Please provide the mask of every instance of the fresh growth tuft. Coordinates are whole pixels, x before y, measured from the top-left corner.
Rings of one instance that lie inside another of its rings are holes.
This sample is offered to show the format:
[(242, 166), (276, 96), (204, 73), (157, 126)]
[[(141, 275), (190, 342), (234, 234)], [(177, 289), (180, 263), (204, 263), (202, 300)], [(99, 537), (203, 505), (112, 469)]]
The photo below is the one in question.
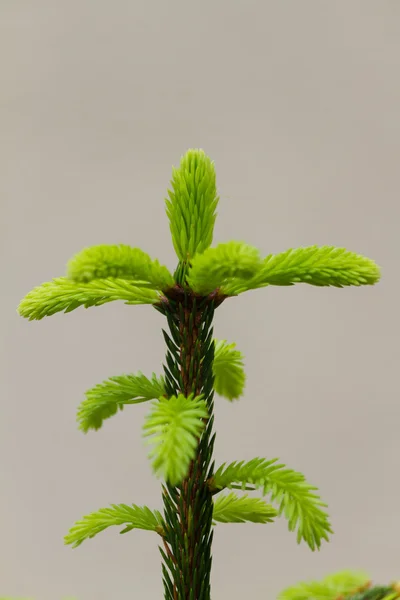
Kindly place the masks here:
[(143, 428), (145, 436), (153, 436), (150, 441), (155, 446), (150, 455), (153, 461), (154, 472), (163, 474), (166, 481), (172, 485), (178, 485), (187, 475), (190, 462), (195, 456), (199, 437), (205, 426), (205, 421), (209, 416), (206, 404), (201, 396), (194, 397), (194, 393), (187, 397), (182, 394), (167, 399), (163, 397), (153, 404), (153, 409), (147, 417)]
[(188, 261), (198, 253), (204, 252), (212, 243), (214, 225), (216, 217), (216, 208), (219, 201), (216, 188), (216, 177), (214, 165), (208, 156), (201, 150), (190, 150), (182, 157), (179, 168), (173, 170), (173, 175), (171, 183), (172, 189), (168, 191), (169, 199), (166, 199), (166, 212), (169, 219), (173, 245), (179, 260), (183, 262)]
[(163, 291), (173, 286), (174, 282), (172, 275), (165, 266), (160, 265), (158, 260), (154, 260), (145, 252), (139, 248), (134, 248), (121, 244), (119, 245), (100, 245), (84, 249), (73, 257), (69, 262), (67, 268), (67, 275), (72, 281), (87, 283), (95, 279), (120, 278), (134, 281), (136, 286), (146, 286)]

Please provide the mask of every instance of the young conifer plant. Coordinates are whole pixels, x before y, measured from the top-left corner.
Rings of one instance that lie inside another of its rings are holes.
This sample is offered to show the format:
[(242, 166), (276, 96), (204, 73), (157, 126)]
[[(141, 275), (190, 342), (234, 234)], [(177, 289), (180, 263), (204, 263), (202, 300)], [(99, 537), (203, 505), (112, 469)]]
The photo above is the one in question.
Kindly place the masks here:
[(213, 338), (213, 322), (216, 308), (247, 291), (274, 285), (287, 286), (302, 283), (318, 286), (358, 286), (375, 284), (381, 278), (378, 266), (370, 259), (342, 248), (310, 246), (262, 256), (257, 248), (241, 241), (230, 241), (211, 247), (218, 202), (214, 164), (202, 150), (190, 150), (182, 157), (179, 168), (174, 169), (166, 206), (174, 248), (179, 262), (173, 273), (141, 249), (124, 245), (100, 245), (85, 249), (70, 259), (66, 274), (33, 289), (21, 302), (18, 309), (20, 315), (30, 320), (38, 320), (59, 312), (69, 313), (81, 306), (87, 308), (118, 300), (130, 305), (148, 304), (165, 316), (167, 330), (161, 330), (167, 347), (163, 374), (144, 375), (141, 371), (113, 376), (88, 390), (78, 410), (77, 419), (82, 433), (100, 429), (106, 420), (128, 405), (149, 401), (150, 408), (143, 426), (143, 435), (152, 447), (149, 456), (155, 474), (162, 478), (163, 512), (134, 504), (114, 504), (85, 516), (74, 525), (65, 538), (65, 543), (76, 547), (112, 525), (122, 527), (121, 534), (136, 529), (148, 530), (158, 535), (165, 600), (209, 600), (213, 533), (217, 523), (269, 523), (279, 516), (286, 518), (291, 531), (312, 550), (319, 549), (323, 540), (328, 541), (332, 530), (327, 512), (315, 486), (308, 483), (303, 474), (289, 468), (274, 458), (257, 457), (249, 461), (239, 460), (215, 466), (213, 452), (215, 438), (213, 413), (214, 393), (232, 402), (243, 395), (245, 384), (243, 356), (234, 343)]

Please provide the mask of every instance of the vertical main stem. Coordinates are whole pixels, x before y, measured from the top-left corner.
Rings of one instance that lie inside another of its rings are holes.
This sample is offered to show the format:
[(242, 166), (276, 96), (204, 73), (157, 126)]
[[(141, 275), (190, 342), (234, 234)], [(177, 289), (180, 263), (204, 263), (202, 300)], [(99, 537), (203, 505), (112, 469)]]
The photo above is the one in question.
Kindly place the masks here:
[(187, 398), (192, 392), (196, 396), (202, 393), (208, 407), (209, 416), (200, 439), (186, 479), (177, 487), (165, 486), (163, 490), (164, 511), (167, 528), (164, 550), (160, 549), (164, 560), (163, 571), (165, 600), (210, 600), (210, 587), (213, 501), (211, 493), (206, 483), (213, 470), (212, 457), (214, 437), (212, 433), (213, 421), (213, 370), (214, 348), (212, 323), (214, 312), (213, 298), (199, 299), (186, 292), (177, 299), (170, 299), (164, 306), (164, 313), (167, 317), (170, 330), (170, 336), (163, 332), (168, 348), (166, 359), (168, 367), (164, 366), (168, 395), (183, 393)]

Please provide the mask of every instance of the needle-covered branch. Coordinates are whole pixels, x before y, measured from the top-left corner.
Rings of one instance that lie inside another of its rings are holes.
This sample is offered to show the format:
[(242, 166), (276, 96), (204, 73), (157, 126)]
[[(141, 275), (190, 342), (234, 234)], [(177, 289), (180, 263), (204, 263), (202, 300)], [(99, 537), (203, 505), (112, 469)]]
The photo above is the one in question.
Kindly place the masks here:
[(114, 415), (126, 405), (135, 404), (156, 399), (165, 394), (165, 382), (163, 377), (157, 377), (154, 372), (149, 380), (144, 374), (139, 371), (137, 374), (125, 374), (118, 376), (111, 377), (103, 382), (86, 391), (86, 398), (79, 407), (78, 412), (77, 419), (80, 425), (79, 428), (86, 433), (90, 429), (97, 430), (101, 428), (104, 420), (109, 418)]
[(278, 513), (274, 508), (266, 503), (261, 498), (248, 497), (247, 495), (239, 496), (232, 492), (225, 495), (220, 495), (214, 498), (213, 519), (215, 522), (228, 523), (243, 523), (247, 522), (258, 523), (267, 523), (272, 522)]
[(254, 277), (246, 282), (232, 280), (221, 286), (221, 291), (228, 295), (236, 295), (245, 291), (273, 285), (280, 286), (289, 286), (299, 283), (305, 283), (320, 287), (331, 286), (336, 287), (372, 285), (378, 282), (380, 278), (380, 269), (373, 260), (345, 249), (332, 246), (323, 246), (319, 247), (314, 245), (309, 247), (293, 249), (275, 255), (271, 254), (264, 258), (262, 266)]
[(160, 512), (156, 510), (151, 510), (145, 506), (141, 507), (136, 505), (117, 504), (112, 504), (109, 508), (104, 508), (85, 516), (72, 527), (64, 539), (66, 545), (78, 546), (88, 539), (92, 538), (99, 533), (111, 526), (118, 526), (125, 525), (124, 529), (119, 533), (123, 534), (134, 529), (139, 529), (153, 531), (163, 535), (163, 520)]
[(252, 289), (257, 289), (271, 285), (282, 286), (290, 286), (300, 282), (316, 286), (332, 286), (336, 287), (370, 285), (375, 284), (380, 279), (380, 271), (375, 262), (368, 258), (345, 249), (332, 246), (314, 246), (292, 249), (276, 255), (271, 254), (261, 260), (258, 249), (241, 242), (232, 241), (209, 249), (201, 255), (197, 255), (192, 261), (187, 279), (195, 292), (207, 294), (218, 288), (223, 295), (233, 296)]
[(45, 317), (53, 315), (59, 312), (70, 312), (81, 306), (88, 308), (94, 306), (99, 306), (112, 301), (121, 300), (130, 305), (158, 303), (160, 296), (155, 290), (139, 287), (133, 282), (122, 279), (112, 279), (94, 280), (88, 283), (77, 283), (64, 277), (60, 277), (36, 287), (26, 295), (18, 307), (18, 311), (21, 316), (30, 320), (40, 320)]
[(214, 491), (240, 486), (244, 488), (249, 484), (254, 485), (255, 489), (261, 490), (263, 495), (270, 495), (271, 501), (278, 504), (278, 514), (282, 515), (289, 521), (289, 531), (297, 530), (297, 542), (304, 540), (312, 550), (319, 549), (322, 539), (329, 540), (328, 535), (332, 532), (327, 513), (322, 508), (326, 506), (315, 492), (317, 488), (308, 484), (304, 476), (300, 473), (287, 468), (282, 464), (278, 464), (277, 459), (269, 460), (256, 458), (248, 462), (244, 461), (221, 465), (209, 482), (210, 488)]

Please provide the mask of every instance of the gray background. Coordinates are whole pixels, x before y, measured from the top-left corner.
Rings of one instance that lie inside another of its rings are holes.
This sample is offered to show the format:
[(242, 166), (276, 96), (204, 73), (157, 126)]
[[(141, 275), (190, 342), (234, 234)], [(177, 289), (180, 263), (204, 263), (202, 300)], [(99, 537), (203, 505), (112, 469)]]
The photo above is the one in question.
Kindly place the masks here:
[(287, 585), (346, 567), (367, 569), (378, 582), (400, 577), (400, 492), (398, 267), (400, 120), (400, 3), (395, 1), (225, 1), (179, 2), (3, 0), (0, 11), (1, 77), (1, 394), (0, 593), (52, 600), (70, 595), (82, 600), (160, 599), (162, 592), (157, 538), (145, 531), (122, 536), (113, 528), (75, 550), (63, 546), (63, 536), (76, 519), (113, 501), (161, 506), (159, 482), (152, 476), (141, 437), (141, 424), (149, 406), (132, 407), (107, 422), (101, 431), (86, 436), (78, 432), (74, 415), (86, 389), (110, 376), (136, 370), (160, 372), (164, 354), (161, 315), (147, 306), (129, 307), (119, 303), (30, 323), (15, 314), (20, 299), (33, 287), (63, 273), (67, 260), (86, 245), (119, 242), (140, 246), (173, 269), (176, 262), (163, 205), (172, 167), (189, 147), (201, 147), (215, 160), (221, 197), (214, 243), (238, 238), (255, 245), (265, 254), (314, 243), (340, 245), (374, 258), (383, 267), (383, 280), (376, 288), (322, 289), (304, 286), (253, 291), (223, 304), (216, 314), (215, 336), (236, 342), (245, 356), (248, 381), (244, 398), (235, 405), (216, 399), (217, 461), (277, 456), (318, 486), (329, 507), (336, 535), (317, 554), (297, 543), (283, 520), (269, 526), (219, 525), (214, 544), (213, 599), (272, 598)]

